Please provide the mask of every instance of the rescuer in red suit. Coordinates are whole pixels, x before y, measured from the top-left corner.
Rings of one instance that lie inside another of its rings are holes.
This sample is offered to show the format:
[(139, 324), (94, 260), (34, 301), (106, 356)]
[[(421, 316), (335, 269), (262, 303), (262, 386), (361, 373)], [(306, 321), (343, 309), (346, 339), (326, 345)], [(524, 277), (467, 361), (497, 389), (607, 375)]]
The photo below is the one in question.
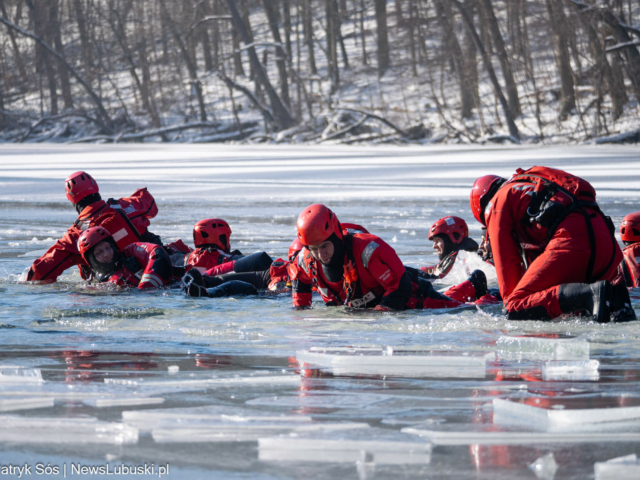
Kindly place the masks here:
[[(253, 294), (265, 289), (276, 293), (286, 291), (291, 288), (290, 274), (289, 274), (291, 262), (295, 261), (297, 255), (303, 247), (297, 237), (289, 247), (287, 262), (280, 258), (272, 262), (268, 269), (251, 272), (216, 274), (213, 268), (202, 275), (197, 268), (190, 269), (182, 279), (185, 292), (188, 296), (201, 297), (214, 297), (244, 294)], [(246, 283), (254, 288), (249, 288)]]
[(640, 287), (640, 212), (636, 212), (625, 216), (622, 222), (620, 230), (622, 240), (626, 246), (623, 250), (623, 260), (620, 265), (620, 275), (624, 280), (627, 287)]
[[(57, 241), (43, 256), (33, 262), (26, 276), (26, 281), (42, 281), (53, 282), (67, 269), (75, 265), (87, 267), (77, 248), (78, 240), (83, 231), (90, 227), (100, 225), (107, 229), (113, 236), (120, 249), (124, 249), (128, 245), (135, 242), (145, 242), (161, 244), (161, 238), (148, 231), (150, 219), (156, 217), (158, 210), (154, 198), (145, 188), (139, 189), (130, 197), (115, 200), (111, 198), (106, 202), (101, 199), (97, 182), (86, 172), (79, 171), (69, 176), (65, 181), (66, 196), (78, 212), (78, 218), (62, 238)], [(81, 276), (85, 277), (81, 267)]]
[[(545, 320), (557, 317), (563, 313), (588, 312), (599, 322), (635, 320), (635, 314), (631, 306), (626, 288), (613, 287), (609, 281), (615, 276), (622, 254), (614, 236), (611, 220), (602, 213), (596, 202), (595, 191), (589, 183), (564, 171), (543, 167), (534, 167), (526, 171), (519, 169), (509, 181), (493, 174), (476, 179), (470, 197), (471, 208), (475, 218), (486, 227), (498, 278), (499, 286), (509, 319), (518, 320), (534, 319)], [(527, 266), (523, 244), (530, 244), (540, 248), (541, 254)]]
[(303, 210), (297, 221), (298, 238), (304, 247), (297, 256), (297, 261), (291, 264), (292, 296), (294, 308), (310, 307), (312, 303), (312, 293), (314, 285), (327, 306), (344, 305), (359, 308), (374, 308), (378, 310), (402, 310), (408, 308), (445, 308), (462, 305), (461, 303), (436, 292), (428, 281), (419, 278), (415, 268), (412, 273), (404, 266), (394, 250), (379, 237), (364, 233), (347, 234), (334, 213), (324, 205), (315, 204)]
[(430, 279), (440, 279), (445, 277), (449, 273), (455, 262), (459, 251), (478, 252), (479, 244), (469, 237), (468, 227), (465, 221), (461, 218), (453, 216), (447, 216), (436, 221), (430, 228), (428, 239), (434, 242), (434, 248), (437, 252), (440, 260), (438, 264), (434, 266), (426, 266), (420, 268), (422, 277)]
[(94, 278), (99, 282), (107, 282), (123, 286), (136, 286), (140, 289), (160, 288), (171, 282), (173, 270), (169, 256), (163, 247), (154, 244), (137, 242), (128, 245), (122, 252), (111, 234), (104, 228), (99, 226), (90, 228), (82, 233), (78, 241), (78, 248), (85, 262), (89, 265)]
[(230, 236), (232, 232), (228, 223), (221, 219), (213, 218), (200, 221), (194, 225), (193, 234), (196, 249), (184, 256), (184, 266), (187, 271), (193, 268), (198, 269), (201, 273), (206, 272), (211, 276), (235, 272), (238, 273), (268, 270), (273, 260), (266, 252), (258, 252), (245, 256), (238, 250), (230, 251)]

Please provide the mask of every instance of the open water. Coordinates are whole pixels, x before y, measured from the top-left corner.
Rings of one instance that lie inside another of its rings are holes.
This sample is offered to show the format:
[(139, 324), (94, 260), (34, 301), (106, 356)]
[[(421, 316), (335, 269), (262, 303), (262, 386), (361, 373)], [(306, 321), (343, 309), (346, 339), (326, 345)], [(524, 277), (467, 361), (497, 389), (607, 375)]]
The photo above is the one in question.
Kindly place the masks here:
[[(466, 219), (476, 240), (481, 233), (468, 208), (468, 192), (475, 178), (489, 172), (508, 176), (518, 167), (549, 165), (583, 176), (597, 187), (600, 204), (618, 226), (623, 215), (639, 209), (640, 149), (628, 147), (445, 147), (415, 148), (232, 146), (2, 146), (0, 155), (0, 467), (30, 465), (32, 478), (93, 478), (101, 474), (79, 468), (150, 468), (135, 478), (157, 478), (160, 466), (170, 465), (166, 478), (273, 479), (452, 478), (489, 479), (537, 478), (528, 465), (551, 452), (557, 465), (556, 479), (594, 478), (594, 464), (640, 451), (640, 367), (640, 328), (637, 322), (623, 325), (599, 325), (573, 317), (554, 322), (507, 322), (498, 308), (388, 313), (325, 308), (318, 297), (311, 311), (293, 311), (287, 294), (213, 300), (186, 298), (179, 289), (144, 292), (87, 287), (72, 269), (51, 286), (18, 283), (19, 275), (61, 235), (76, 218), (63, 193), (63, 179), (75, 170), (88, 170), (98, 181), (104, 198), (126, 196), (145, 185), (156, 198), (160, 212), (150, 229), (168, 242), (180, 238), (191, 244), (191, 226), (201, 218), (223, 217), (232, 225), (232, 247), (248, 253), (264, 249), (275, 258), (284, 257), (294, 236), (296, 215), (309, 203), (327, 203), (342, 220), (361, 224), (390, 243), (408, 266), (432, 265), (438, 260), (426, 235), (432, 222), (451, 213)], [(581, 409), (578, 420), (542, 418), (524, 409), (504, 420), (497, 398), (555, 411)], [(461, 282), (472, 268), (483, 267), (495, 286), (495, 273), (468, 254), (447, 279), (447, 283)], [(605, 407), (621, 413), (616, 422), (594, 423)], [(325, 361), (308, 362), (308, 351), (322, 354)], [(421, 358), (415, 362), (389, 363), (400, 356)], [(524, 431), (526, 440), (515, 441), (505, 434)], [(359, 366), (363, 357), (379, 359)], [(640, 299), (633, 302), (640, 315)]]

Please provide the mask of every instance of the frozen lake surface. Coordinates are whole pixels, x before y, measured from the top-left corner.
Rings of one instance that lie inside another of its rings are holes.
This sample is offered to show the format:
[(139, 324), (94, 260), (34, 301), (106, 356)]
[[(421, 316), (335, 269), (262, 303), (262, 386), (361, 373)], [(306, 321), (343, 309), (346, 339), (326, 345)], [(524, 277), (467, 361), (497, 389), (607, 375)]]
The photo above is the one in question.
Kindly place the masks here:
[[(88, 478), (72, 466), (111, 466), (171, 465), (167, 478), (261, 479), (360, 479), (437, 478), (486, 479), (548, 478), (556, 463), (555, 479), (594, 479), (594, 463), (640, 452), (640, 332), (638, 324), (598, 325), (571, 317), (555, 322), (507, 322), (498, 309), (383, 313), (323, 307), (318, 297), (311, 311), (293, 312), (288, 295), (216, 300), (185, 298), (180, 290), (113, 292), (85, 287), (72, 269), (53, 285), (17, 284), (18, 275), (62, 235), (77, 216), (64, 196), (63, 179), (81, 168), (98, 180), (103, 198), (127, 196), (143, 185), (155, 196), (160, 212), (149, 228), (166, 242), (181, 238), (190, 244), (192, 224), (203, 218), (223, 217), (232, 225), (232, 247), (248, 253), (264, 249), (275, 258), (284, 256), (295, 234), (296, 215), (309, 203), (326, 202), (342, 220), (361, 224), (390, 243), (407, 265), (418, 266), (437, 262), (426, 233), (435, 220), (449, 214), (465, 217), (476, 240), (481, 233), (468, 208), (469, 189), (477, 176), (492, 173), (508, 176), (518, 167), (545, 165), (565, 169), (594, 183), (602, 209), (619, 225), (623, 215), (640, 209), (640, 147), (340, 147), (137, 145), (93, 146), (1, 145), (0, 156), (0, 254), (2, 258), (0, 318), (0, 465), (30, 465), (35, 479), (37, 463), (60, 469), (48, 477)], [(462, 281), (478, 260), (468, 255), (466, 266), (459, 262), (446, 282)], [(600, 467), (638, 469), (635, 460)]]

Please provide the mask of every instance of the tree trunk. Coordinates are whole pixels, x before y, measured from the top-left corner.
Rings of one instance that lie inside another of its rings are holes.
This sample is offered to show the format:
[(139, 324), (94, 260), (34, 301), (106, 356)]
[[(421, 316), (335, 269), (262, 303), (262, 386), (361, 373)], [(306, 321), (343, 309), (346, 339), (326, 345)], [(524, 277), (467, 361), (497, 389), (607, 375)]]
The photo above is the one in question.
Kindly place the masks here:
[(336, 37), (340, 46), (342, 58), (343, 58), (343, 65), (345, 69), (349, 69), (349, 64), (347, 52), (341, 30), (342, 24), (342, 15), (339, 11), (337, 7), (337, 0), (334, 0), (334, 11), (336, 14), (336, 24), (334, 25)]
[(243, 66), (240, 47), (241, 35), (237, 28), (233, 28), (232, 31), (232, 41), (233, 55), (234, 73), (234, 77), (240, 76), (240, 75), (244, 76), (245, 74)]
[[(477, 61), (477, 49), (473, 37), (467, 29), (465, 30), (463, 49), (463, 56), (462, 60), (467, 87), (469, 88), (469, 94), (470, 98), (466, 101), (473, 102), (474, 107), (479, 105), (479, 83)], [(465, 0), (465, 6), (471, 17), (473, 18), (477, 5), (475, 0)]]
[(360, 13), (359, 18), (361, 37), (362, 59), (363, 65), (367, 65), (368, 63), (366, 47), (366, 36), (364, 18), (365, 0), (360, 0)]
[(267, 18), (272, 35), (277, 45), (276, 50), (276, 64), (278, 69), (281, 98), (289, 110), (291, 105), (289, 94), (288, 76), (286, 66), (286, 61), (287, 55), (282, 47), (282, 41), (279, 30), (275, 8), (277, 4), (274, 5), (274, 0), (263, 0), (263, 5)]
[[(286, 129), (293, 125), (295, 121), (273, 88), (263, 67), (258, 58), (254, 47), (250, 46), (247, 50), (250, 60), (252, 64), (257, 78), (264, 88), (269, 98), (273, 112), (273, 115), (279, 129)], [(244, 23), (236, 5), (235, 0), (226, 0), (231, 14), (233, 23), (236, 29), (241, 34), (242, 38), (246, 45), (251, 45), (251, 37)]]
[(410, 54), (412, 71), (412, 75), (417, 78), (418, 74), (417, 67), (416, 42), (415, 28), (416, 18), (414, 8), (414, 0), (409, 0), (409, 6), (408, 4), (409, 11), (408, 30), (409, 34)]
[(481, 54), (485, 68), (489, 75), (496, 95), (502, 107), (507, 123), (509, 130), (511, 136), (518, 140), (520, 139), (520, 134), (512, 116), (507, 102), (504, 96), (489, 57), (479, 36), (475, 29), (472, 19), (462, 4), (457, 0), (450, 0), (453, 4), (460, 12), (465, 23), (475, 42), (477, 47)]
[[(8, 33), (14, 54), (15, 59), (21, 81), (24, 85), (28, 80), (28, 78), (24, 62), (15, 38), (15, 32), (11, 28), (7, 28)], [(0, 0), (0, 11), (5, 18), (9, 18), (4, 4), (4, 0)]]
[(555, 0), (545, 0), (555, 43), (557, 68), (561, 83), (561, 92), (560, 96), (561, 104), (559, 115), (559, 120), (565, 120), (573, 108), (575, 108), (575, 96), (573, 76), (570, 63), (570, 58), (568, 48), (568, 43), (566, 19), (562, 7), (562, 3)]
[(378, 74), (379, 77), (383, 76), (390, 65), (389, 45), (388, 38), (387, 23), (386, 0), (375, 0), (375, 7), (377, 30), (377, 52)]
[(285, 36), (285, 41), (287, 57), (290, 62), (292, 59), (292, 49), (291, 36), (292, 32), (291, 13), (291, 9), (290, 0), (283, 0), (283, 24)]
[(516, 84), (514, 78), (510, 61), (494, 10), (493, 9), (491, 0), (480, 0), (492, 37), (493, 44), (495, 48), (502, 71), (505, 82), (509, 108), (513, 117), (517, 117), (521, 115), (521, 108)]
[(302, 5), (303, 40), (307, 50), (308, 64), (309, 66), (310, 72), (313, 76), (317, 74), (317, 70), (315, 58), (313, 38), (312, 13), (310, 4), (311, 0), (299, 0)]
[(334, 11), (334, 0), (325, 0), (326, 27), (327, 47), (327, 53), (328, 71), (331, 82), (331, 93), (335, 93), (339, 87), (339, 71), (337, 51), (337, 45), (338, 41), (336, 33), (337, 12)]
[(195, 93), (199, 109), (199, 117), (201, 122), (207, 122), (207, 116), (202, 89), (202, 85), (198, 77), (195, 61), (190, 56), (186, 45), (174, 21), (170, 17), (164, 0), (160, 0), (160, 6), (162, 11), (162, 15), (165, 16), (182, 57), (185, 62), (193, 90), (195, 90)]
[(457, 79), (460, 88), (461, 108), (461, 115), (463, 119), (470, 118), (475, 106), (472, 87), (464, 65), (464, 60), (462, 50), (455, 35), (451, 34), (454, 30), (453, 26), (451, 22), (452, 16), (447, 10), (443, 0), (435, 0), (436, 13), (436, 17), (442, 28), (443, 38), (446, 54), (453, 64), (453, 69)]
[[(54, 40), (55, 49), (64, 57), (64, 50), (62, 42), (59, 18), (58, 0), (50, 0), (49, 19), (49, 23)], [(73, 109), (73, 101), (68, 73), (61, 59), (57, 61), (57, 69), (60, 79), (61, 90), (65, 107), (65, 109)]]
[[(50, 107), (50, 115), (56, 115), (59, 113), (58, 106), (58, 99), (54, 63), (51, 57), (43, 46), (37, 42), (36, 47), (37, 56), (44, 66), (44, 70), (47, 76), (47, 84), (49, 89)], [(49, 43), (50, 35), (48, 35), (48, 28), (45, 26), (48, 19), (48, 5), (39, 4), (37, 8), (31, 0), (26, 0), (31, 14), (34, 27), (35, 35), (47, 43)]]

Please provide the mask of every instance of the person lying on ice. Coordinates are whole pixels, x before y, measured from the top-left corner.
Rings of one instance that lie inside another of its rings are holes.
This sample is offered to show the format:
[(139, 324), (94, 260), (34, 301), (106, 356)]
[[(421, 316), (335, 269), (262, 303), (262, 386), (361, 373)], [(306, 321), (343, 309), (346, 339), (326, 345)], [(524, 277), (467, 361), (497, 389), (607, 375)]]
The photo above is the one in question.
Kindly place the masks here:
[(428, 279), (440, 279), (445, 277), (449, 273), (455, 262), (459, 251), (478, 252), (479, 244), (469, 237), (468, 227), (465, 221), (461, 218), (453, 216), (447, 216), (436, 221), (430, 228), (428, 239), (434, 242), (433, 248), (438, 253), (439, 263), (434, 266), (430, 266), (420, 267), (420, 277)]
[[(324, 205), (315, 204), (303, 210), (297, 221), (298, 238), (305, 247), (299, 252), (296, 262), (291, 264), (292, 296), (294, 308), (310, 307), (312, 303), (312, 290), (314, 285), (327, 306), (344, 305), (359, 308), (374, 308), (378, 310), (402, 310), (408, 308), (445, 308), (459, 306), (461, 302), (436, 292), (429, 281), (419, 278), (417, 270), (405, 268), (395, 251), (379, 237), (364, 233), (349, 234), (344, 232), (335, 214)], [(481, 297), (486, 293), (486, 278), (482, 272), (474, 273), (477, 285), (470, 284), (474, 290), (473, 299)], [(479, 278), (484, 278), (484, 292)], [(467, 290), (462, 295), (469, 295)]]
[[(191, 269), (183, 278), (183, 287), (187, 296), (202, 297), (214, 297), (244, 294), (254, 294), (261, 291), (269, 291), (275, 293), (289, 292), (291, 288), (290, 272), (293, 264), (303, 247), (300, 241), (297, 237), (291, 244), (288, 251), (288, 260), (284, 261), (280, 258), (274, 261), (267, 270), (241, 273), (230, 273), (218, 275), (214, 267), (203, 275), (196, 269)], [(348, 223), (342, 223), (343, 234), (354, 233), (368, 233), (366, 229), (358, 224)], [(236, 282), (248, 283), (252, 288)]]
[(186, 252), (182, 249), (176, 249), (183, 253), (171, 255), (172, 262), (176, 270), (182, 267), (186, 273), (194, 268), (202, 273), (210, 271), (209, 275), (217, 275), (234, 272), (248, 272), (268, 270), (273, 260), (266, 252), (258, 252), (245, 256), (238, 250), (231, 251), (230, 242), (231, 228), (225, 220), (213, 218), (199, 221), (194, 225), (193, 234), (195, 250), (190, 249)]
[(162, 246), (150, 243), (137, 242), (129, 245), (123, 250), (120, 249), (113, 237), (104, 227), (96, 226), (84, 231), (78, 241), (78, 249), (84, 260), (90, 267), (92, 278), (99, 282), (107, 282), (122, 286), (136, 286), (140, 289), (160, 288), (170, 283), (173, 279), (173, 270), (169, 256)]
[(65, 181), (66, 196), (78, 212), (78, 218), (62, 238), (57, 241), (43, 256), (33, 262), (26, 276), (26, 281), (37, 281), (54, 282), (66, 270), (75, 265), (80, 265), (81, 276), (86, 277), (82, 270), (88, 266), (83, 260), (77, 246), (80, 235), (88, 228), (100, 225), (111, 231), (120, 249), (125, 249), (130, 243), (143, 242), (161, 245), (161, 238), (149, 231), (150, 220), (156, 216), (158, 211), (154, 198), (145, 188), (137, 189), (132, 196), (116, 200), (110, 199), (106, 202), (100, 198), (98, 183), (86, 172), (81, 171), (71, 174)]
[(623, 282), (628, 287), (640, 287), (640, 212), (635, 212), (624, 217), (620, 227), (621, 239), (624, 243), (625, 247), (622, 251), (623, 255), (623, 259), (620, 264), (618, 278), (616, 283)]
[[(476, 180), (470, 194), (470, 205), (475, 218), (486, 226), (497, 274), (500, 292), (504, 300), (508, 318), (514, 320), (548, 320), (567, 313), (586, 311), (598, 322), (635, 320), (636, 316), (631, 306), (627, 289), (610, 285), (623, 255), (614, 237), (612, 221), (602, 213), (596, 202), (596, 193), (592, 186), (584, 180), (560, 170), (544, 167), (534, 167), (526, 171), (519, 169), (509, 180), (493, 175), (484, 176)], [(541, 253), (527, 268), (528, 258), (523, 258), (522, 244), (529, 244), (539, 247)]]
[(238, 273), (228, 273), (219, 275), (214, 272), (215, 268), (208, 271), (203, 275), (197, 268), (190, 269), (183, 277), (183, 287), (187, 296), (200, 297), (218, 297), (236, 295), (256, 294), (260, 291), (270, 291), (276, 293), (290, 290), (291, 284), (289, 272), (291, 263), (295, 260), (302, 247), (300, 241), (296, 238), (289, 247), (288, 262), (280, 258), (272, 262), (268, 269), (260, 271), (250, 271)]

